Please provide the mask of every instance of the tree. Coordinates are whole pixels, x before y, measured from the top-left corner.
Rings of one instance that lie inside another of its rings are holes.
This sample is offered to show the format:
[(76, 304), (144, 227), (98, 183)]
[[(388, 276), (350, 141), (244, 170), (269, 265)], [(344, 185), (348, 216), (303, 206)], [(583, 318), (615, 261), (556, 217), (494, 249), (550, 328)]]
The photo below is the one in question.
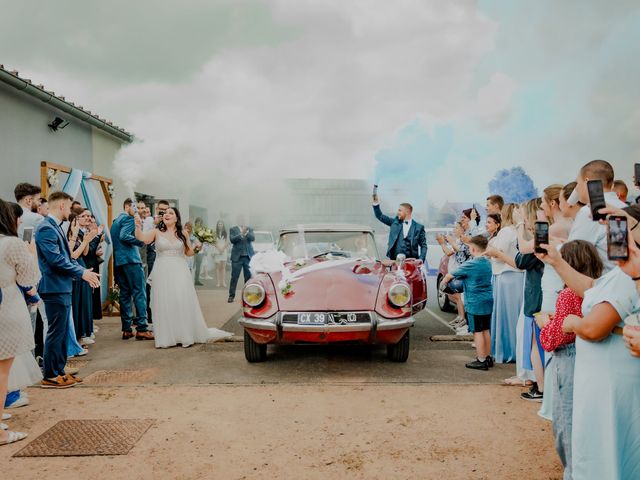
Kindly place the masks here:
[(538, 192), (532, 180), (522, 167), (512, 167), (514, 168), (499, 170), (494, 177), (489, 183), (489, 190), (492, 195), (501, 195), (506, 203), (522, 203), (538, 196)]

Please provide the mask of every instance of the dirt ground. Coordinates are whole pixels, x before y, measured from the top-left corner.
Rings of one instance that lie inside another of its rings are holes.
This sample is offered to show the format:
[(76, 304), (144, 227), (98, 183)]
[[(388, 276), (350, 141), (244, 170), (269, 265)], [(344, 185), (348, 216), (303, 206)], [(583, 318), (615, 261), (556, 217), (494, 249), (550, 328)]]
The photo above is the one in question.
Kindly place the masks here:
[(26, 445), (26, 441), (0, 448), (1, 477), (8, 479), (190, 479), (317, 479), (335, 478), (400, 479), (514, 479), (518, 478), (561, 479), (562, 470), (553, 447), (551, 425), (536, 415), (539, 404), (526, 403), (518, 398), (519, 389), (494, 385), (314, 385), (158, 386), (82, 387), (61, 391), (29, 390), (32, 405), (13, 411), (12, 428), (29, 432), (31, 440), (62, 419), (151, 418), (157, 420), (128, 455), (107, 457), (15, 458), (10, 457)]

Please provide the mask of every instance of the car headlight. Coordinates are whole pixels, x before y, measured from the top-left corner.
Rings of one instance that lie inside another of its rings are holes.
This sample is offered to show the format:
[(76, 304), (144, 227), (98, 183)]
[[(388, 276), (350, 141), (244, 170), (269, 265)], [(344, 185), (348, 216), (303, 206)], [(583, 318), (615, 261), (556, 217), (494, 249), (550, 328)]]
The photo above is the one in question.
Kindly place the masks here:
[(388, 298), (391, 304), (399, 308), (404, 306), (408, 304), (411, 298), (411, 293), (409, 288), (407, 285), (400, 283), (391, 286), (388, 293)]
[(245, 287), (243, 291), (243, 299), (245, 303), (252, 307), (256, 307), (260, 305), (264, 302), (266, 294), (264, 289), (261, 285), (257, 284), (250, 284)]

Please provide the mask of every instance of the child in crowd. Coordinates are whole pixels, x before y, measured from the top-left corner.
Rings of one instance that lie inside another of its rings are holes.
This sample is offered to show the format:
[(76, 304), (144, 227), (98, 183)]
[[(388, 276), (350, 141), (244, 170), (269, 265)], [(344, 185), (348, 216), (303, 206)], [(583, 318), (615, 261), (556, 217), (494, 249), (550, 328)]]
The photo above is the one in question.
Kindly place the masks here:
[[(552, 418), (556, 449), (565, 469), (565, 478), (571, 478), (571, 446), (572, 424), (574, 372), (575, 360), (575, 333), (564, 333), (563, 324), (566, 317), (570, 315), (582, 316), (582, 298), (566, 286), (558, 295), (554, 316), (543, 313), (536, 315), (536, 322), (541, 329), (540, 342), (545, 351), (553, 353), (553, 357), (547, 368), (552, 369), (555, 381), (553, 396)], [(602, 275), (603, 265), (597, 250), (593, 244), (582, 240), (574, 240), (563, 245), (560, 252), (564, 260), (575, 270), (595, 279)]]
[(490, 260), (484, 256), (488, 243), (487, 237), (478, 235), (471, 238), (469, 242), (469, 250), (473, 258), (459, 267), (453, 274), (449, 274), (443, 279), (443, 283), (447, 284), (454, 278), (462, 281), (466, 298), (465, 309), (469, 331), (473, 333), (477, 356), (475, 360), (466, 364), (467, 368), (487, 371), (493, 364), (493, 359), (490, 354), (491, 350), (491, 340), (490, 329), (493, 306), (492, 275), (492, 268)]

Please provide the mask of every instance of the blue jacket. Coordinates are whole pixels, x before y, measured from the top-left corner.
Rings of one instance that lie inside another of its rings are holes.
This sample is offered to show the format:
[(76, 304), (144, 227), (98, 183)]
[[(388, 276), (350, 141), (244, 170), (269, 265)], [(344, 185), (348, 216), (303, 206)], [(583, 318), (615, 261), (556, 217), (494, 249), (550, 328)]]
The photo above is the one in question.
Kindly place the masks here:
[(233, 226), (229, 232), (229, 239), (233, 246), (231, 253), (231, 261), (236, 262), (240, 260), (242, 256), (248, 256), (250, 259), (254, 254), (252, 243), (255, 239), (254, 233), (252, 228), (249, 228), (245, 237), (242, 237), (240, 228), (237, 226)]
[[(379, 205), (373, 205), (375, 217), (384, 224), (390, 226), (390, 231), (386, 256), (395, 261), (396, 253), (396, 243), (404, 241), (403, 228), (402, 222), (397, 216), (393, 218), (387, 216), (383, 214)], [(410, 250), (407, 255), (408, 258), (415, 258), (425, 261), (427, 250), (426, 236), (424, 226), (412, 219), (412, 224), (409, 230), (407, 238), (410, 240)]]
[(134, 218), (123, 212), (113, 221), (111, 228), (111, 237), (113, 246), (114, 266), (120, 266), (130, 264), (142, 264), (139, 248), (145, 245), (143, 242), (135, 238), (135, 223)]
[(478, 257), (470, 260), (461, 265), (452, 275), (463, 282), (465, 298), (465, 311), (472, 315), (488, 315), (492, 313), (493, 309), (493, 300), (492, 269), (490, 260), (485, 257)]
[(72, 290), (72, 281), (82, 278), (85, 269), (72, 259), (68, 241), (57, 222), (51, 217), (45, 217), (37, 228), (35, 236), (39, 267), (42, 275), (38, 288), (39, 294), (70, 294)]

